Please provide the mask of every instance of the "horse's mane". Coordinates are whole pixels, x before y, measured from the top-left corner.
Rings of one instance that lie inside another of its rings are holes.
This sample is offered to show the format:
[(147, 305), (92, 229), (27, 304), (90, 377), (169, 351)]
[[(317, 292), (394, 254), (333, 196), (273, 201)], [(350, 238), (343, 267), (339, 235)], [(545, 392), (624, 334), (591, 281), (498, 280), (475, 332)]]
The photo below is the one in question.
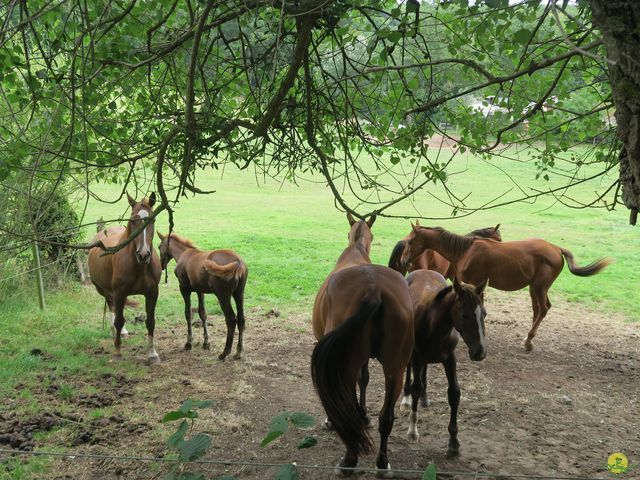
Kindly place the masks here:
[(444, 247), (456, 255), (464, 253), (473, 243), (475, 239), (474, 237), (461, 236), (451, 232), (441, 227), (422, 227), (425, 228), (430, 228), (440, 233), (440, 239)]
[(176, 233), (173, 232), (169, 234), (170, 238), (184, 245), (189, 248), (197, 248), (193, 243), (193, 242), (182, 236)]
[(453, 289), (453, 285), (448, 285), (439, 292), (438, 293), (431, 302), (432, 304), (441, 302)]
[(494, 227), (489, 227), (485, 228), (477, 229), (465, 235), (465, 236), (469, 237), (474, 236), (485, 238), (493, 238), (494, 236), (501, 241), (501, 236), (498, 230)]

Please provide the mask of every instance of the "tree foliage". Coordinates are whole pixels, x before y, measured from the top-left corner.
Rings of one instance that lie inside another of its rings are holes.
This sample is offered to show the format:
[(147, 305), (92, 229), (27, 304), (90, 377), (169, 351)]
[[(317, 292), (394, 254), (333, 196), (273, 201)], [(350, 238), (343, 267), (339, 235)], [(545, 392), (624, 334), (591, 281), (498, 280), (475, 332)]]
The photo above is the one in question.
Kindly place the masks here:
[[(184, 195), (207, 193), (198, 188), (198, 171), (231, 165), (291, 179), (309, 172), (321, 172), (343, 210), (388, 214), (387, 208), (438, 182), (446, 186), (450, 158), (466, 150), (489, 161), (513, 155), (515, 144), (531, 147), (541, 182), (553, 175), (565, 178), (567, 187), (586, 180), (579, 173), (586, 164), (598, 163), (601, 175), (618, 165), (617, 145), (610, 116), (613, 103), (603, 42), (591, 23), (591, 10), (586, 2), (526, 0), (443, 1), (349, 0), (235, 0), (229, 1), (117, 0), (11, 0), (0, 6), (2, 25), (0, 32), (0, 180), (5, 184), (17, 175), (27, 175), (52, 185), (77, 185), (90, 195), (92, 181), (118, 182), (125, 189), (156, 190), (162, 200), (156, 212), (171, 208)], [(452, 215), (498, 205), (467, 205), (462, 195), (447, 189)], [(598, 193), (589, 206), (613, 206), (618, 201), (618, 182)], [(429, 139), (450, 137), (456, 147), (440, 156)], [(581, 155), (564, 154), (585, 141), (594, 146)]]

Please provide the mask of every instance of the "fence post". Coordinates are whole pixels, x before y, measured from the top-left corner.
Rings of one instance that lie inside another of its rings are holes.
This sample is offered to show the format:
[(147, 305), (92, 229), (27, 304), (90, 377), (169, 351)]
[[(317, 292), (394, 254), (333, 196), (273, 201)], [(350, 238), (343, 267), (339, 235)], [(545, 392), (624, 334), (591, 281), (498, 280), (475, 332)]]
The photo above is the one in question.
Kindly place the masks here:
[(32, 245), (37, 283), (39, 303), (40, 309), (44, 311), (45, 309), (44, 287), (43, 282), (41, 267), (38, 244), (35, 240)]

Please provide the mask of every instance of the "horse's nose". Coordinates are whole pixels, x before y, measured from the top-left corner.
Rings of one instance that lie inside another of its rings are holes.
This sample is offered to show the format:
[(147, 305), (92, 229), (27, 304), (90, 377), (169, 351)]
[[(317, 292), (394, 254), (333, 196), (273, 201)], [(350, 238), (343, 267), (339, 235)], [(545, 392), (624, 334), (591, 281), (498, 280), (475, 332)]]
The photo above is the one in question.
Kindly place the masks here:
[(473, 350), (470, 349), (469, 352), (470, 359), (473, 361), (483, 361), (486, 356), (486, 349), (481, 347)]
[(144, 251), (142, 251), (138, 252), (139, 263), (146, 264), (150, 263), (151, 257), (151, 252), (148, 250)]

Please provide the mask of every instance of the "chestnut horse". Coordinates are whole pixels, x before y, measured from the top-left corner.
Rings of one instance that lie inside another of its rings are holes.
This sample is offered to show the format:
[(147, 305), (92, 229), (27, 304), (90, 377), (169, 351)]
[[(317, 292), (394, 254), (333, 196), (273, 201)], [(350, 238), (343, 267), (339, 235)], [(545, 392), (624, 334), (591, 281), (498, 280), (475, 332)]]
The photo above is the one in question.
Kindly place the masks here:
[[(339, 464), (339, 472), (347, 474), (356, 466), (360, 455), (371, 451), (373, 447), (371, 439), (365, 429), (368, 425), (365, 403), (365, 391), (368, 380), (368, 359), (376, 357), (382, 365), (385, 381), (384, 401), (379, 416), (380, 447), (376, 463), (381, 473), (390, 470), (387, 453), (387, 444), (394, 422), (394, 407), (401, 392), (403, 372), (410, 359), (413, 348), (413, 309), (407, 285), (400, 274), (384, 266), (372, 265), (369, 256), (372, 235), (370, 229), (375, 219), (355, 221), (352, 216), (348, 215), (350, 225), (349, 244), (340, 256), (336, 265), (322, 285), (316, 297), (313, 312), (313, 331), (318, 341), (312, 353), (311, 370), (313, 383), (330, 421), (346, 447), (346, 454)], [(356, 396), (356, 380), (360, 385), (360, 404)]]
[[(244, 291), (247, 279), (248, 269), (240, 256), (230, 250), (201, 251), (185, 238), (173, 233), (166, 236), (158, 233), (161, 243), (159, 247), (162, 269), (164, 270), (171, 259), (176, 259), (175, 275), (178, 279), (185, 306), (185, 318), (187, 322), (187, 341), (184, 348), (189, 351), (192, 347), (193, 336), (192, 329), (191, 294), (196, 291), (198, 298), (198, 313), (202, 322), (204, 338), (203, 349), (210, 349), (204, 293), (214, 293), (224, 314), (227, 328), (227, 335), (224, 349), (218, 358), (224, 360), (231, 350), (237, 323), (239, 334), (235, 359), (241, 358), (243, 346), (243, 333), (245, 328), (244, 305)], [(236, 303), (237, 317), (231, 305), (231, 296)]]
[[(152, 245), (154, 230), (154, 220), (150, 220), (142, 231), (125, 247), (113, 254), (104, 255), (101, 248), (95, 247), (90, 250), (88, 256), (89, 275), (98, 292), (104, 297), (109, 309), (112, 313), (112, 325), (115, 335), (114, 341), (116, 358), (121, 358), (121, 336), (125, 330), (124, 305), (132, 303), (127, 299), (128, 295), (141, 294), (145, 296), (146, 324), (148, 335), (148, 359), (150, 363), (161, 363), (154, 346), (155, 308), (158, 296), (158, 286), (161, 275), (160, 260)], [(148, 198), (138, 202), (127, 194), (132, 213), (126, 227), (110, 227), (100, 232), (94, 237), (93, 241), (101, 240), (106, 247), (114, 247), (129, 237), (133, 231), (142, 226), (145, 219), (152, 215), (152, 208), (157, 198), (153, 192)]]
[(409, 375), (405, 384), (403, 404), (409, 403), (408, 395), (411, 395), (411, 406), (410, 425), (407, 433), (408, 439), (417, 442), (419, 436), (417, 428), (417, 418), (418, 398), (426, 389), (426, 374), (427, 364), (441, 363), (444, 367), (448, 382), (448, 397), (450, 411), (448, 455), (455, 456), (459, 454), (457, 415), (460, 398), (460, 389), (457, 378), (455, 349), (461, 335), (468, 347), (470, 360), (481, 361), (486, 357), (485, 327), (484, 322), (486, 314), (482, 298), (487, 281), (476, 287), (459, 282), (455, 277), (452, 286), (448, 286), (443, 276), (436, 272), (428, 270), (416, 270), (406, 278), (414, 307), (414, 320), (415, 344), (411, 362), (414, 378), (413, 383), (409, 386)]
[(454, 234), (440, 227), (431, 228), (412, 225), (412, 231), (408, 237), (401, 261), (405, 266), (409, 266), (425, 249), (433, 249), (442, 255), (454, 265), (461, 280), (473, 284), (478, 284), (489, 278), (490, 287), (506, 291), (516, 291), (528, 286), (532, 302), (533, 315), (532, 326), (524, 342), (524, 346), (529, 352), (533, 347), (533, 340), (541, 323), (551, 306), (548, 296), (548, 290), (563, 269), (563, 256), (572, 274), (579, 276), (588, 276), (596, 274), (612, 262), (610, 258), (602, 258), (585, 267), (576, 266), (572, 253), (565, 249), (540, 239), (531, 239), (519, 241), (500, 242), (476, 237), (465, 237)]
[[(431, 249), (427, 249), (412, 262), (409, 270), (402, 264), (400, 260), (406, 244), (407, 235), (403, 240), (398, 241), (392, 252), (388, 266), (404, 275), (409, 272), (421, 269), (432, 270), (438, 272), (446, 278), (451, 279), (455, 276), (455, 271), (448, 260), (438, 253)], [(470, 237), (474, 236), (493, 239), (497, 241), (502, 241), (501, 235), (499, 229), (501, 224), (498, 224), (494, 227), (490, 227), (474, 230), (464, 236)]]

